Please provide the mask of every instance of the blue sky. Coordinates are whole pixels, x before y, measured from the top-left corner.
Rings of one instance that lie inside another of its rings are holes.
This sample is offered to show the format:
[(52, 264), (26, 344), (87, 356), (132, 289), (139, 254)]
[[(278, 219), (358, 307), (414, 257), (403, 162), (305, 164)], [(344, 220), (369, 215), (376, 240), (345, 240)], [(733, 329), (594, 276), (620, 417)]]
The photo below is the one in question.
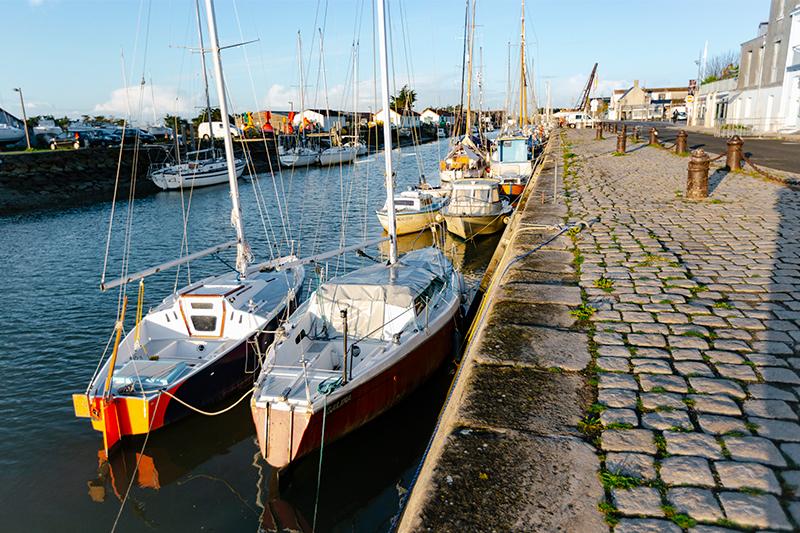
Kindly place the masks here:
[[(29, 114), (131, 116), (144, 122), (171, 112), (193, 117), (202, 99), (199, 57), (184, 47), (198, 46), (192, 0), (0, 0), (2, 24), (0, 35), (0, 107), (19, 115), (19, 103), (12, 87), (23, 87)], [(769, 0), (673, 0), (662, 4), (632, 0), (527, 0), (528, 53), (533, 59), (540, 101), (544, 101), (544, 80), (551, 80), (554, 105), (569, 105), (575, 102), (594, 61), (599, 62), (599, 92), (609, 94), (612, 88), (628, 86), (635, 78), (647, 85), (681, 85), (697, 75), (694, 61), (708, 39), (709, 55), (733, 49), (755, 35), (758, 23), (768, 17)], [(360, 41), (359, 80), (359, 108), (374, 107), (371, 0), (215, 0), (222, 44), (257, 39), (256, 43), (224, 52), (223, 58), (229, 93), (237, 111), (268, 108), (281, 109), (299, 105), (296, 34), (299, 29), (303, 37), (307, 105), (324, 106), (325, 86), (331, 108), (353, 109), (351, 44), (357, 33)], [(401, 0), (390, 0), (395, 86), (411, 81), (418, 94), (417, 108), (458, 102), (465, 0)], [(519, 0), (478, 0), (475, 54), (483, 48), (484, 80), (484, 107), (499, 108), (505, 102), (508, 41), (519, 46)], [(324, 25), (325, 84), (319, 74), (319, 39), (315, 31)], [(143, 92), (139, 84), (143, 76), (146, 82)]]

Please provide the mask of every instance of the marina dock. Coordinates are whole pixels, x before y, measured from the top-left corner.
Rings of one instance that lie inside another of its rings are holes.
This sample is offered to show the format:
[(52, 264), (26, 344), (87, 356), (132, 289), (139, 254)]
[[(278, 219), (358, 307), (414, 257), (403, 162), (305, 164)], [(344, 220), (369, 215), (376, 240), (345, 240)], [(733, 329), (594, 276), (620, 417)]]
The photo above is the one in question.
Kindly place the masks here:
[[(504, 235), (505, 250), (474, 334), (399, 526), (399, 531), (602, 531), (732, 531), (744, 529), (797, 530), (800, 514), (797, 501), (800, 430), (797, 419), (800, 265), (796, 237), (800, 225), (797, 190), (755, 174), (712, 167), (708, 200), (686, 199), (687, 159), (643, 141), (629, 144), (625, 155), (614, 154), (616, 139), (595, 140), (593, 130), (572, 130), (553, 134), (545, 161), (526, 203)], [(539, 227), (582, 221), (589, 227), (569, 231), (504, 271), (512, 259), (546, 241), (556, 232)], [(551, 202), (556, 160), (561, 177), (555, 206)]]

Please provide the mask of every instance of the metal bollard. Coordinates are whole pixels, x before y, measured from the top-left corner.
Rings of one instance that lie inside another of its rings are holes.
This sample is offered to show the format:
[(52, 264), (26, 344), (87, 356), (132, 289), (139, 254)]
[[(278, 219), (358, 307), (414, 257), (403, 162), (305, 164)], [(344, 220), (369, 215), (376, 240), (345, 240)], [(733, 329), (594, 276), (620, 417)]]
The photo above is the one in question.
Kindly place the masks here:
[(680, 130), (677, 135), (676, 142), (676, 154), (682, 154), (688, 152), (687, 145), (687, 139), (688, 135), (685, 130)]
[(596, 132), (595, 136), (595, 140), (603, 140), (603, 128), (604, 126), (602, 122), (598, 123), (595, 127)]
[(658, 134), (657, 130), (653, 127), (651, 127), (649, 134), (649, 144), (652, 145), (659, 145)]
[(633, 130), (633, 135), (632, 142), (637, 143), (640, 141), (639, 134), (639, 126), (635, 126)]
[(623, 155), (626, 151), (626, 143), (627, 135), (626, 128), (624, 125), (617, 135), (617, 141), (616, 152)]
[(688, 172), (686, 197), (689, 199), (703, 199), (708, 197), (708, 186), (710, 159), (703, 149), (699, 148), (691, 153), (688, 165)]
[(737, 171), (742, 169), (741, 162), (743, 158), (743, 154), (742, 150), (743, 144), (743, 140), (737, 135), (735, 135), (727, 141), (726, 167), (732, 171)]
[(619, 125), (620, 124), (616, 123), (614, 125), (614, 133), (618, 133), (619, 131)]

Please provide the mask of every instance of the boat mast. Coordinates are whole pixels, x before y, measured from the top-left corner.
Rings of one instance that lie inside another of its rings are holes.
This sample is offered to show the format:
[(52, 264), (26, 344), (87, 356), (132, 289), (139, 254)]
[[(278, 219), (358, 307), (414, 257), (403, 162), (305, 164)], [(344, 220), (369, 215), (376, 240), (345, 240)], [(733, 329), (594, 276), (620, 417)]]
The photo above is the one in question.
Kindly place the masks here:
[(222, 66), (213, 1), (214, 0), (205, 0), (208, 27), (211, 43), (212, 62), (214, 67), (216, 87), (219, 102), (223, 132), (232, 207), (231, 218), (231, 223), (235, 227), (237, 240), (237, 251), (236, 268), (242, 278), (246, 277), (247, 267), (252, 257), (244, 232), (240, 203), (233, 148), (233, 141), (231, 136)]
[(381, 102), (385, 113), (383, 125), (385, 172), (387, 199), (388, 232), (390, 237), (389, 246), (389, 263), (394, 264), (397, 260), (397, 245), (396, 220), (394, 198), (394, 177), (392, 167), (392, 150), (391, 117), (389, 103), (389, 82), (387, 48), (387, 33), (385, 11), (385, 0), (378, 0), (378, 18), (379, 40), (380, 69), (382, 89), (381, 94)]
[(304, 73), (302, 61), (302, 45), (300, 32), (298, 29), (297, 36), (297, 52), (300, 81), (299, 93), (300, 101), (300, 131), (304, 134), (304, 119), (303, 121), (304, 113)]
[(354, 126), (353, 131), (355, 147), (357, 147), (360, 140), (359, 135), (359, 128), (358, 105), (358, 55), (359, 43), (355, 42), (353, 47), (354, 59)]
[(525, 51), (525, 2), (522, 0), (521, 29), (521, 35), (520, 56), (521, 60), (520, 81), (520, 122), (519, 127), (522, 128), (527, 124), (527, 107), (526, 74)]
[(468, 63), (467, 103), (466, 131), (464, 135), (469, 136), (471, 135), (471, 99), (472, 77), (472, 60), (474, 39), (475, 19), (476, 4), (478, 0), (473, 0), (472, 15), (472, 21), (469, 36)]
[(212, 115), (206, 62), (205, 57), (205, 52), (199, 4), (199, 0), (195, 0), (196, 16), (200, 47), (201, 67), (204, 85), (204, 91), (206, 107), (206, 115), (209, 126), (209, 133), (211, 146), (213, 149), (214, 143), (214, 139), (212, 121)]

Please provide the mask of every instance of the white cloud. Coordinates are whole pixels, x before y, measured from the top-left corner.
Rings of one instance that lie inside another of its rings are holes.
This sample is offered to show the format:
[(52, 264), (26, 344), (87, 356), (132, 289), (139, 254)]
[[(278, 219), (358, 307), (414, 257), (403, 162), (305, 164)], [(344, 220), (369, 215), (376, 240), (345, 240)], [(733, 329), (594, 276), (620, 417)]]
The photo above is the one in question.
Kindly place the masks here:
[(95, 105), (94, 112), (122, 117), (127, 117), (134, 122), (147, 122), (152, 121), (154, 114), (159, 119), (166, 114), (174, 114), (188, 116), (194, 112), (194, 106), (192, 101), (177, 91), (175, 87), (168, 86), (148, 85), (141, 86), (137, 85), (115, 89), (106, 102)]

